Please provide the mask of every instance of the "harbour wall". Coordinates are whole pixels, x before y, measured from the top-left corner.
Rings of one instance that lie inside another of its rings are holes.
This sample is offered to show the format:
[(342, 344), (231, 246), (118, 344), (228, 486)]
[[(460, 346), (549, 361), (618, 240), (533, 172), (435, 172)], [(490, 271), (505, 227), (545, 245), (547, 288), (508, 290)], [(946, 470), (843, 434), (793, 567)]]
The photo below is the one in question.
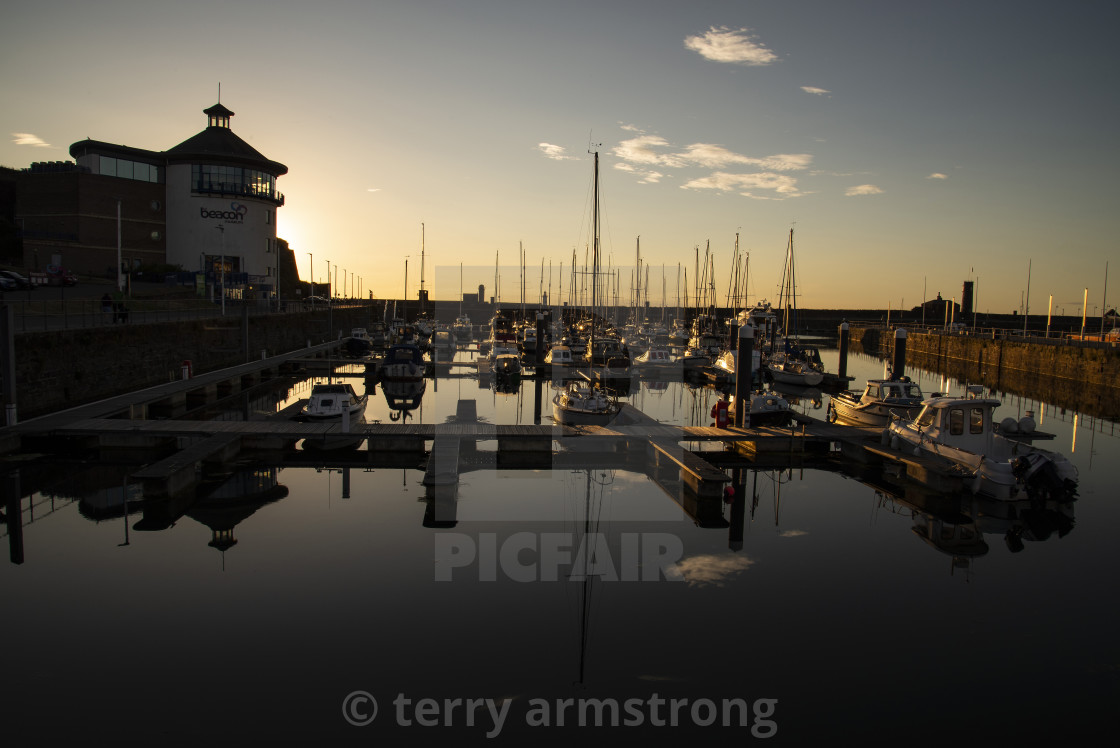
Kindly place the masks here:
[[(1120, 347), (1105, 344), (1083, 345), (1065, 339), (1023, 338), (993, 334), (987, 336), (906, 330), (906, 365), (943, 375), (968, 383), (982, 384), (990, 389), (1024, 396), (1097, 417), (1120, 419)], [(893, 361), (896, 331), (891, 328), (850, 326), (851, 350)]]
[(291, 314), (252, 316), (244, 314), (193, 321), (120, 325), (15, 335), (14, 344), (16, 379), (15, 400), (20, 421), (181, 378), (185, 361), (196, 374), (237, 365), (267, 355), (273, 355), (332, 340), (349, 333), (351, 327), (367, 327), (368, 309), (354, 308)]

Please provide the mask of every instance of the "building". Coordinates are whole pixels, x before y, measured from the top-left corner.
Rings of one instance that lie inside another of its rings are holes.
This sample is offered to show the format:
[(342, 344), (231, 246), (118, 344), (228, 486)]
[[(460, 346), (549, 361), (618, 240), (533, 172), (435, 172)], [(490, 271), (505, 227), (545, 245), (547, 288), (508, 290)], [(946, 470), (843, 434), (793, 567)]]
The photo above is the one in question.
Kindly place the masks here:
[(69, 150), (75, 162), (37, 163), (17, 175), (15, 220), (23, 238), (23, 263), (31, 272), (61, 266), (70, 271), (108, 277), (149, 268), (205, 272), (212, 283), (222, 275), (235, 296), (245, 292), (265, 299), (277, 289), (282, 244), (276, 240), (276, 212), (285, 202), (276, 186), (277, 179), (288, 172), (284, 164), (268, 159), (231, 131), (230, 120), (235, 114), (220, 103), (205, 110), (207, 128), (166, 151), (152, 151), (88, 139), (74, 143)]

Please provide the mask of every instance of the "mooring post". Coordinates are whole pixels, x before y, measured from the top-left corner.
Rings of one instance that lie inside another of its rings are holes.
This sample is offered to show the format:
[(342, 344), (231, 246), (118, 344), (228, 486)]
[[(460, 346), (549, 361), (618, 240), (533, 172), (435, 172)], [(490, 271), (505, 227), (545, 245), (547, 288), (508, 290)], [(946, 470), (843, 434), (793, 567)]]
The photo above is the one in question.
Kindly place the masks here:
[[(534, 425), (540, 425), (541, 421), (542, 397), (542, 382), (538, 375), (537, 377), (534, 377)], [(540, 345), (540, 341), (538, 338), (538, 345)]]
[[(536, 315), (535, 327), (536, 341), (534, 355), (535, 366), (539, 367), (543, 364), (544, 358), (545, 332), (544, 315), (539, 312)], [(539, 406), (538, 408), (538, 423), (539, 421)]]
[(845, 321), (840, 325), (839, 332), (839, 354), (838, 377), (842, 380), (846, 380), (848, 350), (850, 337), (850, 329), (849, 324)]
[(753, 363), (754, 329), (752, 325), (744, 325), (738, 329), (738, 338), (735, 385), (735, 404), (734, 425), (738, 427), (749, 426), (750, 398), (751, 385), (753, 378)]
[(902, 377), (905, 371), (906, 351), (906, 340), (907, 334), (905, 329), (900, 328), (895, 331), (895, 344), (892, 371), (892, 378), (898, 379)]
[(14, 325), (14, 308), (6, 304), (0, 307), (0, 352), (0, 385), (4, 407), (4, 425), (9, 426), (17, 425), (16, 385), (16, 373), (14, 339), (15, 330)]

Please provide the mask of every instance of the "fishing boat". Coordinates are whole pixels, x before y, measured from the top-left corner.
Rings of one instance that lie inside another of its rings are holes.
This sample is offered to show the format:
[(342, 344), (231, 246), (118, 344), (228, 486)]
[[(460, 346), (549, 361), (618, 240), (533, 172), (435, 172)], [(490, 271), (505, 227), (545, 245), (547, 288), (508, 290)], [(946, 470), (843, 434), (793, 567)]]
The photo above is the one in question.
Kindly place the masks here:
[(589, 326), (589, 342), (587, 348), (587, 375), (585, 381), (575, 381), (568, 384), (553, 397), (553, 417), (558, 423), (570, 425), (606, 425), (620, 413), (620, 405), (594, 384), (593, 371), (593, 354), (595, 350), (595, 330), (594, 315), (597, 304), (599, 253), (599, 157), (595, 150), (594, 166), (593, 221), (592, 320)]
[(827, 416), (828, 421), (860, 426), (887, 427), (893, 413), (910, 420), (921, 410), (924, 398), (919, 386), (907, 377), (896, 379), (869, 379), (864, 390), (847, 390), (831, 396)]
[[(1001, 404), (999, 399), (980, 397), (980, 386), (971, 386), (963, 397), (939, 396), (926, 399), (916, 418), (892, 417), (883, 437), (892, 448), (933, 457), (945, 465), (945, 472), (965, 475), (965, 484), (973, 493), (1001, 500), (1040, 499), (1067, 501), (1075, 498), (1078, 474), (1075, 466), (1062, 455), (1001, 435), (1007, 428), (997, 430), (993, 418), (994, 409)], [(1017, 431), (1030, 434), (1034, 429), (1033, 420), (1023, 419), (1015, 425)]]

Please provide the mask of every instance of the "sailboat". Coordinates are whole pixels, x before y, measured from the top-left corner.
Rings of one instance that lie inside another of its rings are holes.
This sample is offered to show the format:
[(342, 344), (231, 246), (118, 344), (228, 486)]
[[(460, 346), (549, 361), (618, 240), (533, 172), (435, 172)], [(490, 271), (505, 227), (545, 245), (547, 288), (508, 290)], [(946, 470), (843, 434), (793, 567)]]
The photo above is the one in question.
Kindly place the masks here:
[[(592, 357), (587, 356), (588, 371), (584, 379), (571, 382), (553, 397), (553, 418), (559, 423), (567, 425), (606, 425), (620, 413), (620, 405), (595, 384)], [(594, 351), (595, 323), (594, 317), (597, 305), (599, 250), (599, 155), (595, 150), (594, 157), (593, 241), (592, 288), (592, 317), (588, 350)]]
[[(797, 386), (812, 387), (820, 384), (824, 378), (823, 365), (806, 354), (797, 344), (796, 331), (796, 284), (794, 266), (793, 241), (793, 228), (790, 232), (783, 280), (784, 316), (782, 328), (786, 335), (783, 350), (771, 353), (768, 357), (766, 364), (770, 377), (776, 382)], [(791, 332), (794, 337), (790, 339)]]

